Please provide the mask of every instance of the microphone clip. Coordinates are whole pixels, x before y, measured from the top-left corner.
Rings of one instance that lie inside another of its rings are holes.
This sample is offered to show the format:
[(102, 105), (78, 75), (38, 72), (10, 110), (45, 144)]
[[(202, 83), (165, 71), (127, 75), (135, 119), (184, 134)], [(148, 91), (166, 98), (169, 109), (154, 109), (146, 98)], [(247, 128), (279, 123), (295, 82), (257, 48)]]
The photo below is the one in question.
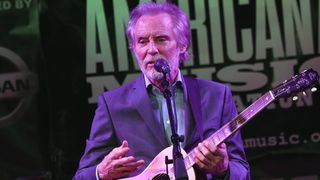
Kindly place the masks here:
[(163, 93), (165, 97), (169, 97), (169, 99), (172, 95), (172, 89), (170, 79), (170, 74), (163, 74), (164, 76), (161, 81), (161, 89), (160, 89), (162, 93)]
[(166, 95), (169, 97), (171, 97), (171, 82), (170, 69), (169, 65), (167, 61), (161, 58), (159, 59), (157, 59), (154, 64), (154, 67), (156, 71), (162, 73), (163, 75), (163, 77), (161, 81), (161, 91)]

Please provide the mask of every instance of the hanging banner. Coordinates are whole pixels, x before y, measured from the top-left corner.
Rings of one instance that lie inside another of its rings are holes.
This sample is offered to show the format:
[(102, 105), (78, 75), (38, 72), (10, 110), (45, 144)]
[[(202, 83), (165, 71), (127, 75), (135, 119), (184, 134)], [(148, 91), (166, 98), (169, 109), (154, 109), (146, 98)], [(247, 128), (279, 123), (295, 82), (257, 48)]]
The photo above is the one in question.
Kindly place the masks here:
[[(229, 0), (191, 1), (179, 0), (173, 2), (177, 3), (187, 13), (191, 20), (192, 36), (192, 49), (193, 59), (183, 65), (182, 70), (185, 74), (222, 82), (229, 85), (232, 89), (239, 112), (245, 109), (265, 92), (306, 69), (312, 68), (320, 73), (319, 1), (303, 0), (274, 0), (240, 1)], [(258, 116), (254, 118), (255, 122), (242, 129), (247, 155), (251, 165), (253, 178), (271, 178), (275, 179), (288, 178), (306, 178), (317, 179), (320, 169), (317, 165), (320, 161), (320, 129), (320, 124), (316, 119), (319, 108), (319, 96), (306, 91), (304, 95), (299, 92), (297, 101), (293, 102), (291, 98), (283, 98), (273, 103)], [(91, 88), (91, 95), (88, 99), (88, 104), (96, 104), (98, 95), (103, 91), (112, 89), (131, 80), (139, 74), (139, 69), (132, 55), (128, 50), (128, 45), (125, 36), (125, 26), (129, 16), (129, 10), (139, 2), (129, 2), (124, 0), (110, 1), (97, 0), (87, 2), (86, 45), (86, 80)], [(288, 170), (281, 168), (286, 166)]]
[[(232, 89), (239, 113), (264, 94), (284, 81), (305, 70), (311, 68), (320, 73), (320, 4), (318, 0), (172, 0), (183, 9), (190, 18), (192, 31), (192, 46), (190, 50), (193, 58), (181, 66), (181, 71), (185, 74), (225, 83)], [(52, 131), (53, 144), (58, 151), (54, 171), (60, 176), (72, 176), (77, 168), (79, 160), (84, 150), (85, 140), (88, 137), (99, 94), (117, 87), (132, 80), (141, 73), (133, 55), (129, 50), (126, 38), (126, 27), (131, 9), (138, 4), (148, 0), (87, 0), (86, 3), (79, 1), (51, 3), (51, 10), (44, 24), (50, 25), (46, 29), (51, 36), (43, 35), (47, 38), (46, 59), (48, 66), (52, 112), (54, 131)], [(315, 180), (320, 178), (320, 123), (317, 117), (320, 109), (319, 92), (306, 91), (297, 94), (298, 100), (294, 101), (290, 98), (281, 98), (270, 105), (251, 120), (246, 126), (241, 129), (244, 141), (244, 145), (251, 168), (252, 179), (306, 179)]]
[(40, 61), (39, 56), (40, 41), (38, 11), (38, 4), (36, 0), (2, 0), (0, 3), (0, 94), (0, 142), (1, 146), (0, 151), (0, 179), (13, 179), (27, 177), (35, 177), (42, 176), (47, 170), (45, 164), (45, 157), (42, 151), (41, 136), (39, 129), (38, 101), (39, 86), (37, 68)]

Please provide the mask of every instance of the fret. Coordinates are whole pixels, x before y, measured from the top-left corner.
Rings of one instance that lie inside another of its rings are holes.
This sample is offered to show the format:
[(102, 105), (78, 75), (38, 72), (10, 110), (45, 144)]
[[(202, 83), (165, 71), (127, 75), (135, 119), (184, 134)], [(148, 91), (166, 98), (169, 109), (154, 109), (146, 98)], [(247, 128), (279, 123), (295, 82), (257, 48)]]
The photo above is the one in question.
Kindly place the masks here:
[(190, 167), (193, 165), (190, 165), (195, 163), (193, 158), (191, 158), (190, 155), (188, 158)]
[(184, 163), (187, 168), (191, 163), (190, 158), (191, 157), (187, 155), (184, 159)]
[(194, 148), (193, 150), (189, 152), (189, 153), (184, 159), (185, 164), (187, 169), (191, 167), (195, 164), (194, 157), (195, 159), (195, 155)]
[(232, 131), (236, 130), (238, 126), (236, 121), (231, 121), (230, 123), (230, 127), (231, 131)]
[(241, 114), (237, 117), (236, 117), (235, 121), (237, 127), (238, 125), (239, 124), (244, 124), (242, 123), (246, 122), (247, 118), (243, 117), (244, 114)]
[(190, 156), (190, 158), (194, 158), (194, 150), (190, 151), (190, 152), (188, 156)]
[(271, 92), (265, 94), (257, 100), (256, 101), (256, 102), (252, 104), (246, 109), (241, 113), (240, 113), (238, 122), (240, 122), (241, 123), (246, 121), (253, 117), (255, 115), (268, 105), (269, 103), (273, 101), (274, 97), (273, 99)]
[(226, 125), (221, 128), (221, 129), (217, 131), (217, 133), (219, 137), (220, 142), (222, 140), (223, 140), (231, 133), (229, 124), (226, 124)]
[(215, 145), (219, 144), (220, 143), (220, 139), (216, 137), (214, 137), (215, 141)]
[(223, 140), (224, 138), (223, 133), (222, 135), (223, 131), (219, 130), (221, 131), (217, 131), (216, 136), (218, 137), (219, 141)]
[(185, 165), (187, 169), (191, 167), (193, 167), (191, 166), (195, 163), (193, 158), (192, 157), (187, 155), (184, 159)]
[(225, 136), (231, 133), (232, 131), (231, 129), (230, 131), (230, 126), (227, 126), (227, 128), (224, 128), (223, 131)]
[(216, 138), (214, 137), (216, 136), (213, 136), (208, 138), (211, 142), (213, 144), (218, 144), (219, 142), (220, 141)]

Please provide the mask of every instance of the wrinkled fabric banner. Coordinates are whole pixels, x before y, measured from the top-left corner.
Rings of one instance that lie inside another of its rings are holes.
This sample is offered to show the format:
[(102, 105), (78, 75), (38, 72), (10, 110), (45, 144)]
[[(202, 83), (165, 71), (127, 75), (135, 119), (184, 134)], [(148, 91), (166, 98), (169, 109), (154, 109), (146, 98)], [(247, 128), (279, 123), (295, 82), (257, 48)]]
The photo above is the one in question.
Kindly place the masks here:
[[(318, 0), (219, 0), (195, 1), (175, 0), (171, 2), (178, 4), (190, 16), (192, 33), (191, 61), (183, 63), (181, 70), (185, 74), (222, 82), (230, 86), (239, 112), (243, 111), (265, 93), (285, 81), (307, 69), (311, 68), (320, 73), (320, 64), (319, 9), (320, 5)], [(313, 92), (307, 89), (305, 91), (275, 101), (267, 107), (249, 123), (241, 129), (243, 135), (245, 148), (252, 172), (252, 179), (319, 179), (320, 164), (320, 123), (317, 118), (320, 107), (319, 102), (319, 92)], [(85, 66), (86, 80), (90, 87), (88, 100), (88, 104), (95, 104), (99, 93), (105, 90), (111, 90), (134, 78), (139, 73), (139, 69), (132, 54), (127, 50), (128, 45), (125, 39), (125, 26), (129, 16), (129, 10), (141, 1), (110, 0), (88, 0), (86, 16), (86, 62)], [(296, 101), (291, 100), (294, 95), (299, 96)]]
[(48, 170), (46, 166), (46, 159), (43, 151), (45, 146), (42, 141), (44, 137), (41, 133), (41, 123), (44, 119), (39, 120), (39, 91), (38, 70), (40, 59), (40, 41), (38, 9), (38, 4), (37, 0), (1, 0), (0, 3), (0, 142), (1, 146), (0, 151), (0, 179), (5, 179), (33, 178), (44, 177)]

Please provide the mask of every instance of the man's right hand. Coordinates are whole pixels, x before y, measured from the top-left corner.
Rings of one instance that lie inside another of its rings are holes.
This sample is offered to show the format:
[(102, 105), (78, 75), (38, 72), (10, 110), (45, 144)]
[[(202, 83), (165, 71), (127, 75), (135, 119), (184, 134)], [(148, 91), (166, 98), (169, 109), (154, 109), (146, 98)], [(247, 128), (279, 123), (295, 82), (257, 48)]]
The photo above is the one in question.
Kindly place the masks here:
[(100, 179), (105, 180), (110, 180), (115, 178), (119, 178), (128, 175), (134, 171), (138, 170), (144, 163), (144, 160), (141, 160), (135, 161), (135, 158), (133, 156), (125, 157), (125, 155), (129, 150), (128, 143), (127, 141), (123, 141), (121, 146), (118, 147), (114, 149), (107, 155), (104, 158), (97, 167), (98, 175)]

